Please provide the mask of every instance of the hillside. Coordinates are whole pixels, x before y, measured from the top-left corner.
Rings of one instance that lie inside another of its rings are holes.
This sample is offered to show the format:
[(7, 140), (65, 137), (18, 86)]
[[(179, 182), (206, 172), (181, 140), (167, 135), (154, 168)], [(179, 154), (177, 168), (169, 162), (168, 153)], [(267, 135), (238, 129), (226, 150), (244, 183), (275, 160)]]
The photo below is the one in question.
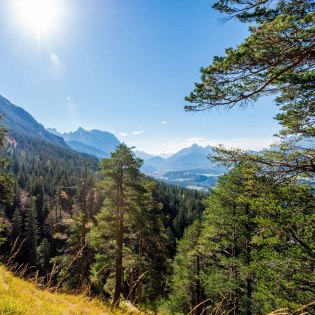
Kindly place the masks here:
[(0, 314), (21, 314), (25, 315), (42, 314), (48, 315), (52, 314), (56, 315), (69, 314), (89, 314), (93, 315), (102, 314), (114, 314), (98, 300), (89, 300), (83, 296), (77, 296), (65, 294), (58, 294), (40, 290), (36, 288), (34, 284), (25, 281), (16, 277), (4, 267), (0, 265), (0, 301)]
[(9, 135), (15, 138), (18, 135), (22, 136), (26, 135), (30, 135), (39, 139), (67, 148), (67, 146), (63, 138), (53, 134), (49, 132), (39, 123), (26, 111), (24, 109), (13, 104), (8, 100), (0, 95), (0, 114), (4, 116), (4, 120), (2, 124), (8, 128)]
[[(76, 178), (80, 175), (80, 171), (84, 163), (88, 164), (91, 168), (96, 169), (98, 159), (89, 155), (76, 152), (67, 145), (63, 138), (49, 132), (26, 111), (24, 109), (13, 104), (8, 100), (0, 95), (0, 114), (5, 116), (0, 123), (8, 129), (9, 142), (9, 146), (4, 153), (10, 157), (11, 167), (17, 180), (18, 185), (23, 189), (27, 189), (29, 193), (37, 195), (39, 193), (38, 186), (42, 187), (43, 195), (53, 196), (56, 192), (55, 189), (59, 186), (72, 186), (76, 184)], [(16, 190), (15, 195), (18, 195)]]

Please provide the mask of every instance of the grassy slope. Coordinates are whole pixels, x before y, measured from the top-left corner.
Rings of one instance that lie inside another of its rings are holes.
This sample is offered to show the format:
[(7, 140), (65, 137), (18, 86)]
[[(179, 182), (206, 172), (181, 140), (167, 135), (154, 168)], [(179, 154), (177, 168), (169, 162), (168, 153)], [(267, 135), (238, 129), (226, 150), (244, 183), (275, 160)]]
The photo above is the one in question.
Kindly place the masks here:
[(93, 315), (104, 314), (114, 314), (100, 302), (96, 300), (89, 301), (85, 296), (76, 296), (64, 294), (58, 294), (40, 290), (35, 287), (34, 284), (30, 283), (16, 277), (3, 266), (0, 265), (0, 314), (29, 315), (43, 314), (44, 315), (70, 315), (89, 314)]

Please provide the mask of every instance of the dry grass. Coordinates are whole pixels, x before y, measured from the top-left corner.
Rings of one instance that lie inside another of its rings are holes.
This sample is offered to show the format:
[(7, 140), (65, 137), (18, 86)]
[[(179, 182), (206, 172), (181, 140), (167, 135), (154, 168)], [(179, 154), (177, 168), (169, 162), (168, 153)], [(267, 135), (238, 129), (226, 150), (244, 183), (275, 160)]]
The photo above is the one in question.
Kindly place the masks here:
[(113, 312), (101, 302), (97, 300), (90, 300), (86, 297), (81, 295), (77, 296), (65, 294), (52, 293), (46, 290), (37, 289), (33, 283), (27, 282), (15, 276), (9, 271), (4, 266), (0, 265), (0, 314), (13, 315), (62, 315), (74, 315), (89, 314), (93, 315), (104, 314), (122, 314), (117, 312)]

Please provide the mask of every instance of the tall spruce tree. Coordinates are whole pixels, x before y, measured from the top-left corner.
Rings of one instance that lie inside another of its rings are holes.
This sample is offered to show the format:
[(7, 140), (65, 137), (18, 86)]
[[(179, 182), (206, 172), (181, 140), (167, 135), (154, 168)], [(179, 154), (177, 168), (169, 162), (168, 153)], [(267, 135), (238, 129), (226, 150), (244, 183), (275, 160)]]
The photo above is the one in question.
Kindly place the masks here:
[(37, 253), (38, 239), (38, 225), (36, 209), (35, 205), (36, 201), (36, 197), (30, 197), (29, 199), (25, 225), (25, 252), (27, 259), (27, 263), (28, 263), (30, 267), (35, 267), (37, 265), (38, 259)]
[(125, 221), (125, 217), (132, 214), (135, 209), (136, 205), (134, 201), (134, 197), (139, 186), (141, 177), (140, 174), (140, 169), (142, 162), (139, 158), (135, 158), (130, 148), (129, 148), (124, 144), (120, 144), (110, 158), (101, 160), (101, 170), (104, 180), (102, 185), (107, 193), (105, 200), (105, 204), (107, 209), (112, 212), (114, 211), (115, 229), (115, 286), (113, 298), (113, 305), (118, 306), (121, 293), (122, 293), (123, 269), (123, 253), (124, 247)]
[(182, 311), (187, 314), (188, 313), (195, 308), (194, 314), (201, 314), (205, 305), (200, 305), (200, 307), (194, 308), (198, 305), (205, 299), (204, 289), (201, 285), (201, 274), (203, 263), (203, 258), (204, 254), (200, 245), (201, 222), (197, 219), (192, 225), (186, 228), (183, 238), (177, 243), (177, 253), (174, 259), (173, 266), (173, 274), (171, 279), (172, 285), (172, 291), (171, 295), (173, 302), (173, 311)]
[(110, 158), (102, 161), (102, 171), (104, 178), (98, 185), (103, 190), (105, 198), (102, 209), (96, 217), (97, 224), (92, 229), (89, 235), (89, 242), (95, 252), (95, 262), (91, 268), (92, 282), (98, 290), (104, 290), (106, 295), (113, 296), (113, 305), (118, 306), (120, 294), (132, 302), (140, 304), (163, 296), (166, 284), (166, 278), (169, 273), (170, 266), (167, 249), (167, 239), (162, 217), (162, 205), (155, 200), (155, 184), (143, 176), (140, 172), (141, 160), (135, 158), (132, 152), (126, 145), (121, 144)]

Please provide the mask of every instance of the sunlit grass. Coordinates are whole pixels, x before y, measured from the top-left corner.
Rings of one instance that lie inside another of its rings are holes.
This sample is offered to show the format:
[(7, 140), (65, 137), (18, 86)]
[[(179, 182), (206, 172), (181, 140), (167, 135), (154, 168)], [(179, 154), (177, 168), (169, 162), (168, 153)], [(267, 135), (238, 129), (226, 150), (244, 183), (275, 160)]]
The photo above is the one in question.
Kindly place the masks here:
[(33, 283), (27, 282), (15, 276), (4, 267), (0, 265), (0, 314), (28, 315), (41, 314), (50, 315), (65, 314), (70, 315), (89, 314), (93, 315), (104, 314), (119, 314), (110, 311), (101, 301), (96, 300), (90, 300), (86, 297), (63, 294), (52, 293), (46, 290), (38, 290)]

